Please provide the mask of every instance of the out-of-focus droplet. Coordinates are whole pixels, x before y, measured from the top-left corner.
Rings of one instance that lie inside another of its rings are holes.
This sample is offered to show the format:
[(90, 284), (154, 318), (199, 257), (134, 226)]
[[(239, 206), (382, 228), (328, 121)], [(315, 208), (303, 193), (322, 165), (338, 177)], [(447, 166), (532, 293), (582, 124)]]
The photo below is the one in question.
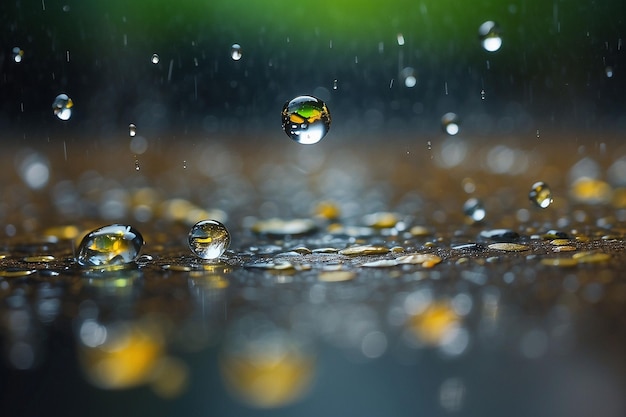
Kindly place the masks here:
[(189, 233), (188, 240), (189, 247), (194, 254), (199, 257), (206, 260), (214, 260), (218, 258), (223, 254), (230, 244), (230, 234), (226, 227), (221, 223), (215, 220), (202, 220), (194, 225)]
[(242, 57), (242, 50), (240, 45), (235, 43), (231, 47), (231, 58), (235, 61), (237, 61), (241, 59)]
[(403, 46), (405, 44), (405, 40), (403, 35), (402, 33), (398, 33), (397, 36), (397, 42), (399, 46)]
[(25, 153), (19, 153), (16, 159), (16, 164), (19, 175), (28, 187), (32, 189), (40, 189), (47, 185), (50, 175), (50, 163), (44, 156), (38, 153), (26, 151)]
[(12, 50), (13, 58), (16, 63), (20, 63), (22, 60), (24, 55), (24, 51), (19, 47), (14, 47)]
[[(605, 73), (608, 78), (612, 78), (614, 73), (613, 71), (613, 67), (611, 66), (607, 66), (605, 69)], [(17, 60), (16, 62), (18, 62)]]
[(480, 94), (481, 100), (485, 100), (486, 94), (485, 90), (483, 88), (480, 92)]
[(549, 187), (546, 183), (540, 181), (533, 184), (529, 193), (529, 197), (530, 201), (540, 208), (545, 209), (553, 202), (552, 195), (551, 191)]
[(117, 266), (132, 263), (139, 255), (144, 243), (143, 237), (137, 230), (130, 226), (118, 224), (113, 224), (94, 230), (82, 239), (78, 249), (77, 261), (80, 265), (87, 266)]
[(479, 222), (483, 220), (486, 216), (486, 211), (482, 203), (479, 199), (475, 198), (470, 198), (464, 203), (463, 210), (464, 214), (470, 219), (475, 222)]
[(452, 136), (457, 134), (459, 131), (459, 117), (454, 113), (450, 112), (443, 115), (441, 120), (443, 129), (447, 134)]
[(337, 90), (338, 88), (338, 80), (336, 79), (334, 79), (333, 84), (333, 90)]
[(160, 60), (160, 58), (158, 54), (154, 53), (151, 57), (151, 62), (154, 64), (158, 64)]
[(414, 68), (410, 67), (405, 67), (400, 73), (400, 77), (404, 84), (406, 88), (412, 88), (416, 86), (417, 82), (417, 78), (416, 73)]
[(486, 51), (490, 52), (494, 52), (500, 49), (502, 45), (502, 39), (500, 35), (500, 29), (496, 22), (490, 21), (485, 21), (479, 28), (479, 37), (482, 46)]
[(313, 144), (317, 143), (326, 136), (330, 128), (331, 120), (330, 113), (325, 103), (321, 100), (312, 96), (299, 96), (290, 101), (285, 103), (282, 110), (282, 127), (286, 134), (293, 140), (302, 144)]
[(131, 123), (130, 125), (129, 123), (129, 136), (132, 137), (136, 136), (136, 125)]
[(73, 102), (66, 94), (59, 94), (55, 99), (52, 104), (53, 113), (61, 120), (65, 121), (70, 119), (72, 114)]

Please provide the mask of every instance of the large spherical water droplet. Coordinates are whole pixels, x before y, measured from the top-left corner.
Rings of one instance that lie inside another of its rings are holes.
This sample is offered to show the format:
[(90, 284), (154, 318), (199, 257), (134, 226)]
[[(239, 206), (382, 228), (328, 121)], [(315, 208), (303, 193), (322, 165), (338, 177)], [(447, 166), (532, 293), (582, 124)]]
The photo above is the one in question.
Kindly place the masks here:
[(486, 215), (486, 211), (481, 201), (476, 198), (470, 198), (464, 203), (463, 210), (465, 215), (474, 222), (479, 222), (485, 219)]
[(94, 230), (84, 237), (79, 246), (78, 250), (77, 261), (80, 265), (87, 266), (109, 266), (122, 265), (134, 262), (143, 246), (144, 242), (142, 235), (135, 229), (129, 225), (113, 224)]
[(499, 27), (496, 22), (490, 21), (485, 21), (479, 28), (479, 37), (482, 46), (486, 51), (490, 52), (494, 52), (500, 49), (502, 43), (502, 39), (500, 35), (501, 32)]
[(313, 96), (299, 96), (284, 104), (282, 111), (282, 123), (283, 129), (288, 136), (295, 141), (302, 144), (314, 144), (320, 141), (329, 132), (331, 121), (331, 117), (328, 109), (323, 101)]
[(203, 259), (212, 260), (219, 258), (230, 245), (230, 234), (226, 227), (221, 223), (215, 220), (202, 220), (194, 225), (189, 233), (188, 240), (189, 246), (192, 252), (197, 256)]
[(155, 53), (156, 54), (153, 54), (151, 58), (151, 62), (154, 64), (158, 64), (160, 60), (160, 59), (159, 55)]
[(537, 206), (543, 209), (547, 208), (553, 201), (551, 191), (549, 187), (546, 183), (540, 181), (535, 183), (532, 187), (529, 193), (529, 200)]
[(443, 115), (441, 121), (443, 130), (449, 135), (453, 136), (457, 134), (460, 130), (459, 125), (459, 117), (454, 113), (450, 112)]
[(53, 113), (61, 120), (65, 121), (70, 119), (72, 114), (73, 102), (66, 94), (59, 94), (55, 99), (52, 105)]
[(242, 53), (241, 46), (238, 44), (233, 44), (231, 47), (231, 58), (236, 61), (240, 60), (242, 57)]

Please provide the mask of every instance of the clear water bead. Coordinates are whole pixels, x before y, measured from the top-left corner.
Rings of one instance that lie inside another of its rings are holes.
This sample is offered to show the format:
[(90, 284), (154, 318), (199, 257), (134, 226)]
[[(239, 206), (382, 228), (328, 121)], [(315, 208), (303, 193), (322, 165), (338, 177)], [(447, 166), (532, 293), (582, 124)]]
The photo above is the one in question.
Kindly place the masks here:
[(230, 245), (230, 234), (226, 227), (221, 223), (215, 220), (202, 220), (195, 224), (191, 229), (188, 236), (188, 243), (191, 250), (196, 256), (206, 260), (213, 260), (220, 257)]
[(464, 204), (463, 208), (464, 214), (474, 222), (479, 222), (485, 219), (486, 215), (486, 211), (482, 203), (479, 199), (475, 198), (469, 198)]
[(534, 203), (538, 207), (544, 209), (548, 207), (553, 202), (552, 195), (551, 191), (549, 187), (546, 183), (540, 181), (533, 184), (531, 189), (529, 193), (529, 197), (530, 201)]
[(459, 117), (454, 113), (450, 112), (443, 115), (441, 121), (443, 130), (449, 135), (454, 136), (459, 132)]
[(136, 131), (136, 125), (131, 123), (130, 125), (129, 123), (129, 136), (131, 137), (135, 137), (137, 132)]
[(412, 88), (416, 86), (417, 82), (417, 79), (415, 69), (411, 67), (405, 67), (400, 73), (400, 77), (403, 81), (404, 85), (408, 88)]
[(321, 100), (312, 96), (299, 96), (290, 101), (285, 103), (282, 110), (282, 127), (286, 134), (293, 140), (302, 144), (313, 144), (317, 143), (326, 136), (330, 128), (331, 118), (329, 111), (325, 103)]
[(497, 23), (490, 21), (485, 21), (479, 28), (479, 37), (482, 46), (486, 51), (490, 52), (494, 52), (500, 49), (502, 45), (501, 31)]
[(231, 47), (231, 58), (236, 61), (240, 60), (242, 57), (242, 50), (240, 45), (235, 43)]
[(14, 62), (19, 63), (22, 61), (24, 55), (24, 51), (19, 47), (14, 47), (12, 50), (12, 51)]
[(59, 94), (55, 99), (52, 104), (53, 113), (61, 120), (65, 121), (70, 119), (72, 114), (73, 102), (66, 94)]
[(151, 62), (154, 64), (158, 64), (160, 60), (160, 59), (159, 55), (155, 53), (156, 54), (153, 54), (151, 58)]
[(80, 265), (87, 266), (109, 266), (122, 265), (134, 262), (137, 258), (144, 243), (143, 237), (136, 229), (129, 225), (113, 224), (94, 230), (84, 237), (79, 246), (78, 250), (77, 261)]

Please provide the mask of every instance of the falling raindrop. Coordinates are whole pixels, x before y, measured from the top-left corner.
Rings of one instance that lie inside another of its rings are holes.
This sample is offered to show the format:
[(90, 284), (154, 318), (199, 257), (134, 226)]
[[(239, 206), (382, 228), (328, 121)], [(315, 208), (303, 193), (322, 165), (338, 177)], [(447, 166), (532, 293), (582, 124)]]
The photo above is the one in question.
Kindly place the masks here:
[(490, 52), (494, 52), (500, 49), (502, 45), (502, 39), (500, 35), (500, 28), (495, 22), (491, 21), (485, 21), (479, 28), (479, 37), (482, 46), (486, 51)]
[(405, 86), (409, 88), (412, 88), (416, 86), (417, 82), (416, 74), (414, 68), (410, 67), (406, 67), (401, 71), (400, 76), (400, 77), (403, 81)]
[(459, 132), (459, 121), (458, 116), (454, 113), (450, 112), (443, 115), (441, 121), (443, 130), (449, 135), (454, 136)]
[(17, 47), (12, 48), (13, 58), (16, 63), (20, 63), (22, 60), (24, 55), (24, 51), (21, 48)]
[(480, 93), (481, 100), (485, 100), (486, 93), (484, 89), (482, 89)]
[(336, 79), (334, 79), (333, 84), (333, 90), (337, 90), (338, 88), (338, 80)]
[(160, 58), (158, 54), (154, 53), (151, 58), (151, 62), (154, 64), (158, 64), (160, 60)]
[(230, 234), (226, 227), (221, 223), (215, 220), (202, 220), (194, 225), (190, 231), (188, 237), (188, 243), (191, 250), (196, 256), (206, 260), (213, 260), (218, 258), (223, 254), (230, 244)]
[(475, 198), (470, 198), (464, 203), (463, 210), (464, 214), (470, 219), (475, 222), (479, 222), (483, 220), (486, 216), (486, 211), (482, 203), (479, 199)]
[[(613, 72), (613, 67), (611, 66), (607, 66), (605, 69), (605, 71), (607, 78), (612, 78), (614, 73)], [(17, 60), (16, 62), (18, 62)]]
[(295, 141), (302, 144), (314, 144), (319, 142), (329, 132), (331, 121), (331, 117), (327, 107), (323, 101), (313, 96), (299, 96), (290, 101), (285, 103), (282, 110), (282, 123), (283, 129), (288, 136)]
[(113, 224), (94, 230), (83, 238), (78, 248), (77, 262), (81, 265), (86, 266), (111, 266), (127, 264), (135, 261), (139, 254), (143, 246), (144, 242), (142, 235), (135, 229), (131, 226), (118, 224)]
[(136, 136), (136, 125), (131, 123), (130, 125), (129, 123), (129, 133), (130, 137), (132, 137)]
[(240, 45), (235, 43), (231, 47), (231, 58), (236, 61), (240, 60), (242, 57), (242, 52), (241, 47)]
[(65, 121), (70, 119), (72, 114), (73, 102), (66, 94), (59, 94), (55, 99), (52, 105), (54, 115), (55, 115), (61, 120)]
[(553, 201), (551, 191), (549, 187), (546, 183), (540, 181), (533, 184), (530, 192), (529, 193), (529, 199), (537, 206), (543, 209), (547, 208)]

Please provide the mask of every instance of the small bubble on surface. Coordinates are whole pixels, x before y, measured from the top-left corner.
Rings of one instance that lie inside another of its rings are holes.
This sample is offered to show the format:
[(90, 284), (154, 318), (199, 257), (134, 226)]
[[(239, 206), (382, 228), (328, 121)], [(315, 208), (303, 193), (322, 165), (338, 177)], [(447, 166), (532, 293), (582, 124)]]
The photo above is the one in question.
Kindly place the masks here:
[(441, 121), (443, 130), (449, 135), (454, 136), (459, 132), (459, 121), (458, 116), (454, 113), (450, 112), (443, 115)]
[(549, 187), (546, 183), (542, 182), (537, 182), (533, 184), (529, 193), (529, 200), (537, 206), (543, 209), (547, 208), (553, 201), (551, 191)]
[(213, 260), (220, 257), (230, 245), (230, 234), (226, 227), (221, 223), (215, 220), (202, 220), (195, 224), (191, 229), (188, 236), (188, 241), (191, 251), (197, 256), (206, 260)]
[(293, 140), (302, 144), (313, 144), (317, 143), (326, 136), (330, 128), (331, 120), (330, 113), (325, 103), (318, 98), (311, 96), (299, 96), (284, 104), (282, 111), (282, 124), (284, 132)]
[(486, 215), (486, 211), (482, 203), (479, 199), (475, 198), (470, 198), (464, 203), (463, 207), (463, 211), (466, 216), (470, 219), (475, 222), (479, 222), (485, 219)]
[(160, 62), (160, 58), (158, 54), (154, 53), (151, 57), (151, 62), (154, 64), (158, 64)]
[(55, 99), (52, 104), (53, 113), (61, 120), (68, 121), (71, 117), (72, 113), (73, 103), (72, 99), (67, 96), (69, 95), (63, 94), (59, 94)]
[(241, 59), (242, 57), (242, 50), (240, 45), (235, 43), (231, 47), (231, 58), (235, 61), (237, 61)]
[(502, 39), (500, 35), (500, 29), (496, 22), (490, 21), (485, 21), (479, 28), (479, 37), (482, 46), (486, 51), (490, 52), (494, 52), (500, 49), (502, 45)]
[(132, 226), (119, 224), (114, 224), (95, 229), (84, 237), (81, 242), (78, 249), (77, 261), (80, 265), (87, 266), (107, 266), (122, 265), (130, 263), (136, 260), (143, 246), (144, 242), (142, 235)]

